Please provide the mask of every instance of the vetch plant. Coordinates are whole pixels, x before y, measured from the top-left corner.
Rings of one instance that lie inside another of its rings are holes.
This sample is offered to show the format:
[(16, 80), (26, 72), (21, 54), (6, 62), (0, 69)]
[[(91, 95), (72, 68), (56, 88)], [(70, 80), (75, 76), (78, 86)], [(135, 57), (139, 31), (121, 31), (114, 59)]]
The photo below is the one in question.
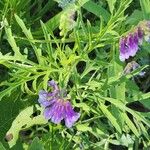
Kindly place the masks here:
[(100, 149), (104, 150), (121, 149), (149, 149), (150, 145), (149, 140), (150, 120), (149, 116), (150, 106), (150, 84), (149, 59), (150, 49), (149, 36), (150, 38), (149, 15), (149, 8), (150, 4), (148, 0), (140, 0), (140, 2), (131, 0), (105, 0), (101, 1), (87, 0), (66, 0), (45, 1), (18, 0), (18, 1), (0, 2), (0, 17), (3, 22), (0, 32), (1, 41), (0, 46), (0, 108), (1, 112), (0, 117), (0, 148), (4, 149), (35, 150), (39, 149), (44, 150), (67, 150), (71, 149), (76, 150), (91, 150)]

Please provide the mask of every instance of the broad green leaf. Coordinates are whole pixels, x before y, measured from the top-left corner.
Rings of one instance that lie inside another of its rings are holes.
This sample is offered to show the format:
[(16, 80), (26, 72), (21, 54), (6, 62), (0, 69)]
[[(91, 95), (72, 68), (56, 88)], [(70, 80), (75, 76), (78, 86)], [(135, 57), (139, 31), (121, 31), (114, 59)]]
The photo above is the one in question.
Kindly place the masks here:
[(11, 135), (13, 136), (13, 140), (12, 138), (8, 143), (10, 147), (10, 148), (15, 145), (18, 138), (19, 132), (24, 129), (28, 128), (34, 125), (46, 124), (47, 122), (48, 121), (44, 118), (43, 113), (43, 112), (42, 108), (37, 105), (36, 104), (36, 109), (40, 111), (41, 112), (40, 115), (33, 117), (33, 118), (31, 117), (34, 112), (33, 109), (34, 107), (32, 106), (28, 107), (20, 112), (18, 116), (17, 116), (13, 122), (11, 127), (8, 131), (6, 135), (6, 136)]
[(134, 11), (126, 20), (126, 24), (136, 25), (141, 21), (143, 20), (143, 16), (142, 11), (138, 10), (134, 10)]
[(150, 1), (148, 0), (140, 0), (140, 3), (143, 14), (143, 18), (148, 20), (149, 18), (150, 20), (150, 8), (149, 10), (150, 6)]
[(125, 106), (126, 105), (122, 102), (121, 101), (121, 100), (116, 99), (107, 97), (103, 97), (99, 95), (98, 97), (103, 100), (108, 101), (116, 106), (120, 109), (124, 111), (126, 111), (131, 114), (132, 114), (132, 116), (136, 118), (138, 121), (142, 121), (144, 123), (149, 127), (150, 127), (150, 121), (145, 118), (143, 114), (142, 116), (142, 113), (140, 113), (136, 112), (129, 108)]
[[(48, 32), (53, 32), (59, 25), (59, 21), (61, 16), (61, 12), (57, 14), (52, 18), (50, 19), (45, 23), (45, 27), (46, 27)], [(38, 36), (42, 34), (43, 32), (42, 33), (42, 28), (40, 27), (37, 31), (32, 34), (37, 35), (38, 35)]]
[(109, 120), (119, 133), (122, 133), (121, 127), (119, 125), (116, 119), (107, 108), (104, 104), (100, 103), (100, 105), (99, 106), (102, 111)]
[[(142, 103), (145, 107), (150, 109), (150, 92), (149, 94), (149, 98), (141, 100), (140, 99), (140, 103)], [(148, 94), (148, 93), (147, 92), (147, 94)]]
[[(26, 100), (27, 101), (22, 101), (22, 97), (21, 99), (22, 94), (20, 90), (18, 88), (18, 90), (13, 92), (8, 98), (8, 96), (3, 98), (0, 102), (0, 111), (1, 109), (0, 118), (0, 140), (3, 144), (5, 146), (9, 144), (6, 144), (4, 140), (5, 138), (6, 133), (9, 129), (10, 128), (13, 121), (19, 113), (23, 108), (29, 105), (31, 105), (29, 101), (31, 100), (31, 97)], [(7, 147), (6, 148), (7, 150)]]
[(90, 12), (91, 12), (97, 16), (99, 17), (102, 16), (102, 18), (103, 18), (105, 22), (109, 22), (108, 21), (110, 17), (110, 16), (109, 12), (102, 7), (103, 6), (98, 5), (92, 1), (89, 1), (83, 5), (83, 9), (84, 8)]
[(82, 6), (90, 0), (78, 0), (79, 6), (80, 8)]
[(2, 143), (0, 141), (0, 150), (6, 150)]
[(28, 149), (29, 150), (45, 150), (44, 147), (40, 141), (39, 138), (35, 137), (32, 142)]
[(126, 123), (134, 134), (138, 137), (140, 136), (140, 135), (135, 125), (134, 124), (129, 118), (126, 113), (123, 113), (122, 116), (123, 116)]

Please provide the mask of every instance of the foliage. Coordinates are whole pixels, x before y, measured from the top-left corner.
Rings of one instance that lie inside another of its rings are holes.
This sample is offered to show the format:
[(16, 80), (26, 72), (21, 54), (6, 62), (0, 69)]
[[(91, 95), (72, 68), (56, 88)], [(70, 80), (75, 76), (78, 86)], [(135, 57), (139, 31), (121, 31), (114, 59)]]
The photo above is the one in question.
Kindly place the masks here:
[[(101, 1), (87, 0), (77, 0), (66, 4), (65, 1), (61, 1), (65, 7), (61, 10), (56, 1), (37, 1), (25, 0), (13, 1), (2, 0), (0, 3), (0, 17), (1, 21), (0, 36), (1, 40), (0, 45), (0, 69), (1, 73), (0, 86), (1, 91), (0, 96), (0, 107), (1, 111), (0, 120), (0, 149), (26, 149), (30, 150), (59, 149), (67, 150), (71, 148), (75, 150), (84, 149), (102, 150), (123, 148), (132, 149), (150, 149), (150, 138), (149, 134), (150, 126), (150, 118), (149, 114), (150, 106), (150, 98), (149, 85), (150, 81), (149, 62), (149, 43), (145, 43), (140, 46), (140, 50), (137, 55), (133, 59), (141, 64), (141, 67), (128, 74), (123, 74), (126, 63), (119, 60), (119, 41), (120, 37), (130, 30), (142, 20), (149, 19), (149, 12), (150, 0), (141, 0), (137, 3), (132, 0), (105, 0)], [(38, 94), (40, 90), (50, 90), (47, 85), (48, 81), (53, 79), (58, 82), (60, 89), (66, 88), (72, 104), (76, 109), (80, 111), (81, 117), (71, 129), (67, 129), (63, 124), (56, 125), (45, 119), (43, 115), (43, 110), (38, 104)], [(72, 20), (68, 23), (71, 9), (74, 13)], [(146, 73), (145, 77), (141, 78), (139, 74), (143, 69)], [(138, 106), (138, 109), (133, 108)]]

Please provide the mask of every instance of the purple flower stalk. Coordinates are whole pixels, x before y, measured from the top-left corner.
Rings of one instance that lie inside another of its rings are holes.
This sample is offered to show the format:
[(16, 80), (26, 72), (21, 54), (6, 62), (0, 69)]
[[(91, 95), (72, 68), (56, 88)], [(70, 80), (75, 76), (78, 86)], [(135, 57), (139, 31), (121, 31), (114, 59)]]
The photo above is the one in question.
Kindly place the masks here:
[(68, 100), (64, 100), (62, 97), (62, 96), (64, 93), (64, 91), (59, 89), (57, 85), (54, 80), (52, 80), (48, 82), (48, 85), (52, 87), (53, 89), (53, 91), (51, 92), (47, 92), (43, 90), (42, 89), (39, 93), (39, 97), (38, 101), (42, 107), (43, 106), (45, 108), (44, 113), (45, 118), (49, 120), (50, 118), (53, 123), (58, 124), (59, 124), (64, 118), (66, 127), (71, 128), (75, 122), (79, 119), (80, 115), (80, 113), (75, 112), (71, 104)]
[(131, 56), (134, 57), (138, 50), (138, 45), (140, 44), (141, 46), (143, 39), (143, 31), (139, 26), (135, 31), (134, 33), (129, 33), (126, 37), (122, 37), (120, 40), (119, 46), (120, 50), (120, 55), (119, 57), (121, 61), (125, 61), (127, 59)]

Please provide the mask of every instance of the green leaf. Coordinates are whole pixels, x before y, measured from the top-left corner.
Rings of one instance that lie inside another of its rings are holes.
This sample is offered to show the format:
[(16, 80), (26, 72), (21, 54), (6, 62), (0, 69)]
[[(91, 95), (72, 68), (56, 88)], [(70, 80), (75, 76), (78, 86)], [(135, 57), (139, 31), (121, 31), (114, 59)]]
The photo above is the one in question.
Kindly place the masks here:
[(132, 116), (136, 118), (138, 121), (142, 121), (144, 123), (149, 127), (150, 127), (150, 121), (144, 117), (145, 116), (141, 113), (137, 113), (139, 112), (134, 111), (131, 109), (125, 106), (126, 105), (122, 102), (121, 101), (121, 100), (116, 99), (107, 97), (103, 97), (99, 95), (98, 97), (103, 100), (108, 101), (116, 106), (123, 111), (127, 111), (128, 113), (132, 114)]
[[(6, 90), (1, 91), (0, 96), (0, 101), (1, 101), (3, 97), (7, 96), (11, 96), (10, 95), (21, 83), (22, 82), (17, 82), (15, 83), (11, 83), (8, 88), (4, 89)], [(0, 84), (0, 86), (1, 86), (1, 85)], [(3, 85), (2, 84), (2, 86), (3, 86)]]
[(142, 11), (138, 10), (134, 10), (132, 14), (126, 19), (126, 24), (135, 25), (137, 25), (142, 19), (143, 21), (143, 16)]
[(117, 120), (111, 113), (104, 104), (100, 103), (100, 106), (99, 106), (102, 111), (109, 120), (119, 133), (122, 133), (121, 127), (120, 126), (117, 121)]
[(149, 94), (149, 98), (141, 100), (140, 99), (140, 103), (142, 103), (145, 107), (150, 109), (150, 93), (146, 93)]
[(23, 107), (23, 104), (21, 100), (20, 102), (21, 96), (19, 89), (17, 92), (13, 92), (10, 96), (11, 97), (6, 97), (1, 100), (0, 103), (0, 108), (1, 112), (0, 117), (0, 140), (1, 142), (4, 138), (6, 133), (10, 127), (12, 122), (16, 116)]
[(92, 131), (92, 130), (91, 126), (90, 128), (88, 124), (78, 124), (76, 127), (78, 131), (86, 132), (87, 131)]
[(107, 4), (108, 3), (111, 14), (113, 13), (115, 2), (116, 4), (116, 0), (107, 0)]
[(149, 20), (150, 18), (150, 8), (149, 10), (150, 6), (150, 1), (148, 0), (140, 0), (140, 3), (143, 14), (143, 18)]
[(47, 71), (43, 79), (43, 86), (44, 90), (48, 90), (47, 89), (48, 84), (47, 84), (49, 80), (49, 77), (51, 73), (51, 71)]
[(82, 108), (85, 112), (88, 112), (92, 109), (85, 103), (80, 102), (80, 103), (75, 104), (76, 107), (78, 107)]
[(1, 142), (0, 143), (0, 150), (6, 150)]
[(15, 14), (15, 18), (17, 22), (21, 28), (24, 34), (25, 34), (29, 41), (34, 50), (35, 54), (37, 58), (38, 62), (42, 64), (41, 57), (40, 59), (41, 55), (41, 49), (40, 49), (36, 47), (34, 39), (30, 30), (31, 29), (27, 29), (24, 23), (21, 18), (18, 18), (20, 17)]
[[(61, 13), (60, 13), (58, 14), (57, 14), (52, 18), (48, 20), (45, 24), (45, 28), (46, 27), (48, 32), (52, 32), (59, 26), (60, 16), (61, 18)], [(36, 35), (40, 35), (43, 34), (42, 29), (42, 28), (41, 26), (38, 30), (37, 28), (37, 31), (32, 34)]]
[(10, 148), (15, 145), (18, 138), (19, 132), (24, 129), (28, 128), (34, 125), (42, 124), (46, 124), (47, 122), (48, 121), (44, 118), (43, 113), (43, 112), (42, 108), (37, 105), (36, 104), (36, 109), (40, 111), (41, 112), (40, 115), (33, 117), (31, 117), (34, 112), (33, 109), (34, 107), (32, 106), (28, 107), (20, 112), (20, 113), (13, 122), (11, 127), (8, 131), (6, 135), (7, 137), (7, 135), (11, 135), (13, 136), (13, 140), (12, 138), (9, 142), (8, 140), (8, 143), (10, 147)]
[(147, 102), (150, 98), (150, 92), (146, 93), (139, 92), (136, 97), (135, 99), (133, 96), (132, 100), (134, 101), (138, 101), (136, 100), (139, 99), (137, 100), (142, 102), (143, 101)]
[(102, 18), (103, 18), (105, 22), (109, 22), (108, 21), (110, 17), (110, 16), (109, 12), (99, 5), (98, 5), (95, 3), (91, 1), (89, 1), (83, 5), (83, 9), (84, 8), (90, 12), (92, 12), (94, 14), (99, 17), (102, 16)]
[(29, 150), (45, 150), (44, 147), (40, 141), (39, 138), (35, 137), (32, 142), (28, 149)]
[(14, 37), (13, 37), (11, 29), (9, 25), (8, 26), (8, 22), (6, 18), (4, 21), (5, 25), (5, 30), (7, 37), (7, 39), (12, 48), (13, 52), (14, 50), (15, 56), (15, 57), (24, 59), (23, 55), (20, 53), (20, 50), (15, 41)]
[[(40, 21), (43, 32), (45, 40), (48, 41), (51, 41), (51, 38), (49, 33), (48, 32), (46, 25), (41, 21), (41, 23)], [(46, 51), (50, 59), (51, 62), (53, 59), (52, 57), (53, 53), (52, 43), (50, 42), (49, 43), (47, 42), (46, 45), (47, 49), (46, 47)]]
[(123, 116), (126, 123), (134, 134), (135, 134), (138, 138), (140, 134), (139, 133), (136, 127), (133, 123), (129, 118), (126, 113), (123, 113)]

